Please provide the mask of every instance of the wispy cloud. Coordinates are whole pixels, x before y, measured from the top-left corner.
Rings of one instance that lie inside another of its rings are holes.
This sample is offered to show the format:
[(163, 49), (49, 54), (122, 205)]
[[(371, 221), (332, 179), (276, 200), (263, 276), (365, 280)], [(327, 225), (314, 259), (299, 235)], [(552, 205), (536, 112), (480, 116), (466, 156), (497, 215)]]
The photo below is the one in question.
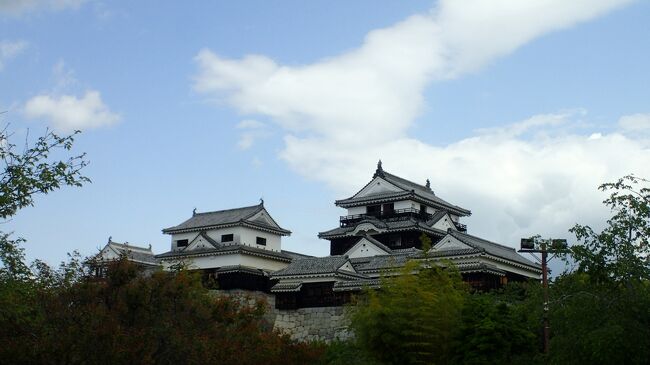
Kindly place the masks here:
[(49, 11), (58, 11), (66, 9), (77, 9), (88, 0), (2, 0), (0, 3), (0, 14), (5, 14), (17, 16), (31, 12), (42, 11), (44, 10)]
[(240, 136), (238, 143), (238, 147), (243, 150), (251, 148), (257, 140), (267, 137), (271, 134), (269, 132), (266, 128), (265, 124), (256, 120), (247, 119), (249, 120), (243, 120), (237, 124), (237, 128), (243, 130)]
[(626, 115), (621, 117), (618, 122), (619, 126), (626, 131), (632, 132), (636, 132), (645, 131), (650, 132), (650, 113), (636, 113), (638, 114)]
[(0, 71), (4, 70), (5, 63), (9, 61), (17, 56), (21, 53), (28, 47), (28, 43), (22, 40), (14, 41), (2, 40), (0, 43)]
[[(208, 49), (202, 50), (194, 57), (199, 69), (193, 84), (197, 92), (224, 100), (243, 114), (265, 116), (285, 130), (285, 147), (280, 155), (296, 172), (326, 183), (343, 194), (351, 193), (367, 180), (377, 159), (381, 157), (387, 167), (402, 175), (424, 181), (428, 176), (444, 197), (481, 213), (473, 227), (493, 238), (513, 241), (518, 235), (549, 231), (550, 227), (570, 227), (578, 216), (588, 219), (597, 215), (600, 198), (594, 190), (599, 183), (633, 171), (650, 175), (650, 153), (644, 142), (615, 132), (595, 138), (559, 129), (581, 124), (586, 112), (582, 110), (538, 115), (512, 125), (479, 132), (475, 135), (444, 146), (435, 146), (408, 136), (409, 128), (423, 109), (425, 88), (432, 83), (477, 71), (540, 36), (567, 28), (607, 13), (630, 2), (626, 0), (481, 0), (463, 1), (443, 0), (427, 13), (412, 16), (390, 27), (369, 32), (361, 46), (349, 52), (299, 67), (284, 66), (265, 56), (249, 55), (241, 59), (227, 59)], [(538, 131), (523, 138), (530, 131)]]

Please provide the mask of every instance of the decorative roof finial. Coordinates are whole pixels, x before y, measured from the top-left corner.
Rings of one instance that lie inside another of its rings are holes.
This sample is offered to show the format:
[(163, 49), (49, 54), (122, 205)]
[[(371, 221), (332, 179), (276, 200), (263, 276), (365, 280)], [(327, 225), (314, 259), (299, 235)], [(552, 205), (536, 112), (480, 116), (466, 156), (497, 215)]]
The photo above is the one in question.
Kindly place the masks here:
[(373, 177), (374, 178), (378, 176), (380, 177), (384, 177), (384, 173), (382, 165), (382, 163), (381, 159), (380, 159), (377, 164), (377, 168)]
[(148, 248), (151, 252), (152, 246), (149, 242)]
[(197, 209), (196, 206), (193, 210), (192, 215), (195, 216), (196, 214)]
[(108, 243), (111, 243), (112, 241), (112, 236), (109, 236), (108, 241)]
[(259, 201), (260, 199), (260, 205), (264, 206), (262, 205), (264, 205), (264, 201), (263, 197), (260, 197)]
[(427, 189), (431, 190), (430, 181), (428, 178), (426, 181), (426, 185), (425, 185)]

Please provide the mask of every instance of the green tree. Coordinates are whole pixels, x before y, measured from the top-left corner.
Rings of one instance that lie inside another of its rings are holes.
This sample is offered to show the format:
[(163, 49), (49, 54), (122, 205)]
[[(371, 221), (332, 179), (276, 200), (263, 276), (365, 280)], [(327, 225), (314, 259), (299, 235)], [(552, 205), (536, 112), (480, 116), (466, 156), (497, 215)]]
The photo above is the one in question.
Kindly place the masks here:
[(212, 295), (201, 284), (200, 276), (189, 271), (169, 272), (157, 272), (147, 277), (139, 275), (137, 267), (124, 259), (109, 266), (107, 280), (81, 280), (71, 285), (53, 286), (39, 290), (39, 305), (43, 318), (28, 362), (62, 364), (204, 364), (303, 364), (316, 362), (321, 357), (321, 348), (293, 342), (288, 337), (273, 331), (263, 318), (265, 307), (263, 301), (249, 307), (230, 297)]
[(529, 283), (512, 283), (502, 290), (488, 293), (475, 292), (468, 297), (464, 304), (462, 314), (462, 321), (456, 333), (454, 349), (455, 353), (453, 364), (532, 364), (541, 362), (540, 344), (542, 339), (538, 336), (540, 324), (537, 319), (541, 312), (536, 310), (539, 296), (539, 286), (536, 282)]
[(600, 185), (599, 190), (611, 193), (603, 203), (610, 208), (613, 214), (602, 231), (596, 232), (589, 226), (577, 225), (570, 230), (576, 235), (577, 243), (570, 248), (570, 258), (577, 268), (573, 271), (565, 272), (556, 279), (551, 287), (551, 343), (550, 360), (557, 364), (571, 363), (600, 364), (620, 363), (631, 364), (646, 364), (650, 355), (650, 248), (648, 244), (650, 237), (650, 190), (647, 185), (648, 180), (630, 175), (613, 182)]
[(590, 226), (576, 224), (570, 231), (576, 235), (579, 244), (571, 246), (571, 257), (578, 265), (577, 271), (589, 274), (590, 280), (598, 282), (629, 282), (650, 279), (650, 187), (642, 186), (650, 181), (632, 175), (628, 175), (612, 183), (604, 183), (598, 189), (605, 192), (611, 192), (609, 197), (603, 202), (611, 211), (613, 215), (607, 222), (607, 227), (597, 234)]
[[(72, 148), (76, 132), (71, 135), (62, 137), (48, 130), (31, 144), (28, 136), (21, 148), (11, 141), (13, 136), (6, 127), (0, 133), (0, 159), (2, 166), (0, 173), (0, 219), (8, 219), (20, 209), (33, 204), (36, 195), (49, 193), (63, 186), (80, 186), (90, 180), (81, 173), (87, 162), (84, 154), (68, 156)], [(38, 289), (45, 277), (45, 272), (55, 272), (42, 262), (35, 263), (33, 270), (26, 264), (22, 247), (23, 238), (12, 238), (10, 233), (0, 232), (0, 348), (6, 356), (0, 356), (5, 361), (28, 363), (34, 350), (35, 342), (39, 330), (42, 326), (43, 313), (39, 307)], [(71, 273), (70, 269), (62, 271)]]
[[(147, 277), (140, 275), (138, 269), (126, 260), (118, 261), (109, 268), (107, 280), (99, 280), (88, 275), (88, 267), (78, 253), (70, 254), (68, 261), (55, 268), (37, 260), (31, 266), (26, 264), (20, 238), (12, 239), (9, 234), (0, 233), (0, 363), (23, 364), (193, 364), (197, 363), (234, 364), (300, 364), (317, 362), (321, 356), (322, 347), (292, 342), (287, 336), (272, 331), (263, 318), (264, 305), (260, 302), (252, 306), (242, 306), (240, 301), (231, 298), (213, 297), (201, 285), (199, 277), (187, 271), (159, 272)], [(74, 136), (61, 137), (49, 131), (30, 146), (25, 146), (19, 153), (5, 129), (0, 135), (0, 155), (5, 166), (0, 176), (0, 219), (9, 218), (21, 208), (33, 204), (35, 195), (48, 193), (65, 185), (78, 186), (90, 181), (80, 172), (87, 164), (82, 155), (58, 159), (54, 157), (71, 150)]]
[(440, 364), (449, 363), (452, 353), (452, 342), (454, 331), (460, 324), (462, 305), (467, 295), (466, 287), (457, 270), (452, 267), (446, 269), (410, 261), (398, 275), (382, 277), (381, 290), (368, 290), (352, 315), (351, 325), (359, 345), (368, 355), (376, 361), (387, 364)]
[(15, 214), (19, 209), (32, 204), (36, 195), (49, 193), (63, 186), (79, 186), (90, 181), (87, 177), (81, 174), (82, 169), (88, 164), (84, 154), (70, 156), (60, 159), (53, 157), (61, 151), (67, 152), (72, 149), (75, 136), (79, 131), (67, 136), (60, 136), (48, 130), (31, 145), (26, 141), (21, 151), (11, 140), (12, 135), (5, 129), (0, 132), (0, 158), (2, 165), (2, 171), (0, 175), (0, 218), (5, 219)]

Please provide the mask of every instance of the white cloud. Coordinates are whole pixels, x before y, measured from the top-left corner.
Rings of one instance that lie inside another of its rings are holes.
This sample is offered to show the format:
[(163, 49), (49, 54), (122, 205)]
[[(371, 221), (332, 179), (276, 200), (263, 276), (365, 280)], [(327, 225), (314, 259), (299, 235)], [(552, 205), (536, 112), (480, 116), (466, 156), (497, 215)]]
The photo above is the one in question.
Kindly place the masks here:
[(31, 119), (42, 118), (47, 120), (55, 129), (65, 131), (82, 130), (111, 125), (119, 121), (120, 116), (110, 111), (108, 107), (104, 104), (98, 91), (91, 90), (86, 92), (83, 97), (77, 97), (73, 95), (39, 95), (32, 98), (25, 103), (24, 110), (24, 114)]
[(369, 180), (377, 159), (381, 157), (386, 170), (422, 183), (429, 178), (434, 189), (442, 198), (472, 210), (475, 215), (469, 220), (470, 232), (513, 243), (520, 237), (536, 233), (567, 236), (566, 230), (577, 222), (593, 224), (600, 222), (606, 213), (601, 207), (602, 195), (596, 189), (600, 183), (613, 180), (630, 172), (650, 177), (650, 142), (630, 138), (618, 133), (602, 134), (597, 139), (590, 135), (568, 134), (561, 129), (562, 125), (578, 123), (571, 114), (536, 115), (524, 122), (548, 120), (550, 124), (562, 122), (558, 129), (545, 128), (543, 133), (524, 138), (504, 132), (516, 126), (511, 126), (486, 132), (443, 146), (433, 146), (411, 138), (400, 138), (378, 144), (351, 145), (322, 138), (297, 138), (289, 135), (285, 140), (287, 145), (281, 157), (301, 174), (325, 182), (340, 193), (341, 198), (349, 196)]
[(257, 140), (264, 138), (269, 136), (269, 132), (266, 129), (266, 125), (263, 123), (256, 120), (251, 120), (249, 119), (240, 121), (237, 126), (238, 129), (242, 129), (245, 131), (240, 135), (240, 139), (238, 141), (238, 147), (243, 150), (251, 148)]
[(390, 27), (369, 32), (360, 48), (301, 67), (284, 66), (263, 55), (250, 55), (238, 60), (226, 59), (207, 49), (202, 50), (194, 57), (199, 69), (194, 81), (195, 91), (223, 99), (243, 114), (267, 116), (287, 132), (281, 157), (296, 171), (305, 176), (325, 182), (345, 196), (352, 193), (368, 180), (378, 158), (382, 158), (387, 169), (406, 177), (424, 181), (428, 176), (442, 197), (474, 210), (476, 218), (470, 218), (472, 232), (508, 242), (531, 233), (566, 233), (566, 229), (579, 219), (588, 222), (602, 213), (597, 184), (631, 172), (650, 177), (650, 154), (647, 143), (618, 133), (603, 134), (598, 138), (571, 133), (571, 126), (580, 125), (585, 110), (534, 116), (525, 121), (504, 127), (479, 131), (476, 135), (445, 146), (433, 146), (408, 136), (408, 130), (421, 111), (424, 103), (423, 90), (431, 83), (473, 72), (538, 37), (597, 17), (629, 2), (625, 0), (477, 0), (463, 1), (443, 0), (427, 14), (414, 15)]
[(28, 47), (28, 43), (22, 40), (18, 41), (10, 41), (4, 40), (0, 42), (0, 71), (4, 70), (4, 64), (24, 51)]
[(636, 113), (638, 114), (627, 115), (620, 118), (618, 122), (620, 127), (627, 131), (633, 132), (646, 131), (650, 131), (650, 113)]
[(46, 10), (57, 11), (67, 9), (77, 9), (87, 0), (2, 0), (0, 3), (0, 14), (18, 15), (41, 10)]

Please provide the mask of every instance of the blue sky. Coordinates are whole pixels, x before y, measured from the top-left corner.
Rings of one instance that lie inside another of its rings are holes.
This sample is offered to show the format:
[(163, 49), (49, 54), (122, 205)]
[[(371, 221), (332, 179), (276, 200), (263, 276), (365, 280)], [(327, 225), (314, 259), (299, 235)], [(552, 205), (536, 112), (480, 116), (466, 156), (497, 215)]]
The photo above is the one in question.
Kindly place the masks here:
[(206, 211), (256, 204), (261, 196), (273, 217), (294, 234), (283, 241), (286, 249), (317, 255), (328, 254), (328, 244), (315, 235), (336, 226), (343, 212), (332, 201), (352, 195), (369, 180), (380, 157), (386, 170), (420, 182), (429, 177), (438, 196), (474, 211), (466, 222), (471, 233), (515, 246), (519, 237), (534, 234), (570, 237), (566, 230), (576, 222), (598, 226), (606, 216), (597, 185), (629, 173), (650, 177), (650, 3), (638, 1), (484, 1), (263, 1), (195, 2), (183, 5), (150, 1), (0, 0), (0, 107), (8, 112), (2, 115), (19, 141), (28, 129), (33, 136), (50, 127), (62, 133), (81, 128), (74, 151), (87, 153), (90, 164), (85, 172), (94, 182), (80, 189), (68, 188), (37, 198), (35, 206), (23, 209), (2, 228), (25, 238), (28, 257), (57, 262), (74, 249), (90, 255), (111, 236), (114, 240), (152, 246), (156, 252), (165, 252), (171, 243), (159, 230), (187, 219), (193, 210)]

